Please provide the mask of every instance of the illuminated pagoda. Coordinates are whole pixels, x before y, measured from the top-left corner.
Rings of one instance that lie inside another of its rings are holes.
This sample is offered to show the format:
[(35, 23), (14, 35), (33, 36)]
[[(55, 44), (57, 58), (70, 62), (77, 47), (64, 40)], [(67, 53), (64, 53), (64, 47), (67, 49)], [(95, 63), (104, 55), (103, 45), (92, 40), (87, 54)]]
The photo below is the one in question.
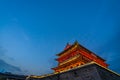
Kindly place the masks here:
[(58, 66), (54, 68), (52, 68), (56, 74), (57, 73), (67, 71), (78, 67), (87, 63), (94, 62), (106, 68), (109, 66), (107, 65), (109, 64), (105, 63), (105, 60), (94, 53), (87, 49), (81, 45), (76, 41), (77, 42), (73, 42), (75, 43), (71, 45), (72, 44), (67, 43), (66, 47), (65, 48), (61, 53), (57, 54), (58, 58), (56, 59), (58, 62)]

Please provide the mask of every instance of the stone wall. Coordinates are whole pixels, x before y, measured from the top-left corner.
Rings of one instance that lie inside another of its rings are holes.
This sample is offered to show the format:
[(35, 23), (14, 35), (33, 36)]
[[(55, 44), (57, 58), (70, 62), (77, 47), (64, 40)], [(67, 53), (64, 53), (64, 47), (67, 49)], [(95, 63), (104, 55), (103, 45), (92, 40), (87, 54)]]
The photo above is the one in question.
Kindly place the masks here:
[(91, 64), (89, 65), (88, 65), (75, 69), (65, 72), (49, 76), (42, 78), (36, 79), (38, 78), (34, 79), (30, 79), (33, 80), (120, 80), (120, 76), (111, 72), (106, 69), (101, 67), (96, 64)]
[(115, 73), (108, 70), (103, 69), (102, 67), (96, 66), (98, 72), (102, 80), (120, 80), (120, 76), (118, 76), (119, 74), (118, 75)]

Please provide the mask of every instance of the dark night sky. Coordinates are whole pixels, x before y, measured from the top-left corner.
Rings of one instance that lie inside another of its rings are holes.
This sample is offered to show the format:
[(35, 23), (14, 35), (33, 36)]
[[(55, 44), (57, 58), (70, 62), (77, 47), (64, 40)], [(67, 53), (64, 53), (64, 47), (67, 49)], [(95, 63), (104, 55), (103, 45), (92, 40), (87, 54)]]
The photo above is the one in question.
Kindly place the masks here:
[[(107, 60), (107, 63), (111, 65), (110, 66), (109, 68), (116, 72), (120, 73), (120, 61), (119, 63), (120, 57), (120, 0), (1, 0), (0, 3), (0, 62), (0, 71), (3, 72), (8, 71), (12, 71), (13, 73), (28, 74), (35, 74), (39, 75), (40, 74), (50, 73), (53, 71), (49, 68), (55, 67), (57, 63), (55, 61), (56, 56), (55, 55), (63, 50), (67, 42), (72, 43), (76, 40), (82, 45), (84, 46), (93, 52)], [(6, 66), (8, 67), (3, 67)]]

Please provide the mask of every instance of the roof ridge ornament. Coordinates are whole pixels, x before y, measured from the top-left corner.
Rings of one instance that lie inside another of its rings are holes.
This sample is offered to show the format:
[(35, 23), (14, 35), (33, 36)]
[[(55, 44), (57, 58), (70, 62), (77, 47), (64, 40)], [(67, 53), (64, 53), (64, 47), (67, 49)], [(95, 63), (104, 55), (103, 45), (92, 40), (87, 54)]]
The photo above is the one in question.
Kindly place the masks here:
[(76, 39), (74, 43), (75, 44), (79, 44), (79, 43)]
[(72, 46), (69, 42), (68, 42), (65, 47), (64, 50), (65, 50)]

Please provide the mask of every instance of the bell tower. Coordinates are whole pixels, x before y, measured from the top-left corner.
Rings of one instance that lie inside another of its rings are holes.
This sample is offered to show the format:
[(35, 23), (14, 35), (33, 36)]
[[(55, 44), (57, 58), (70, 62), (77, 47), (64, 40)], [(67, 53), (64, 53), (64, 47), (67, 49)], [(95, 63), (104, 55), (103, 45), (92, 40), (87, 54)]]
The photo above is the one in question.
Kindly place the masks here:
[(57, 54), (58, 58), (56, 59), (58, 62), (58, 66), (54, 68), (51, 69), (53, 69), (55, 73), (63, 72), (68, 70), (73, 69), (80, 66), (85, 64), (88, 63), (92, 62), (93, 61), (99, 64), (104, 67), (108, 67), (108, 65), (109, 64), (105, 63), (105, 60), (98, 56), (94, 53), (87, 49), (81, 45), (76, 41), (77, 42), (73, 42), (75, 43), (71, 45), (72, 44), (67, 43), (67, 44), (63, 51)]

